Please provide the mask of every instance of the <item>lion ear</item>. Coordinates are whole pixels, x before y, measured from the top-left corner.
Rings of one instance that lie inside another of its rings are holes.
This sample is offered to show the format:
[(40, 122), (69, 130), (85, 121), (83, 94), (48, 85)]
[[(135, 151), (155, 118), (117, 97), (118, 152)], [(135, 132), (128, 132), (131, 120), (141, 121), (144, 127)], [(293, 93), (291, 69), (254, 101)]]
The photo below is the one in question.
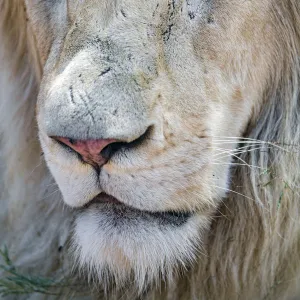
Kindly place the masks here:
[(2, 46), (4, 53), (5, 62), (9, 64), (13, 76), (18, 76), (23, 71), (22, 68), (30, 66), (35, 75), (36, 79), (39, 81), (41, 77), (42, 71), (41, 65), (36, 45), (35, 37), (27, 17), (26, 7), (24, 1), (25, 0), (2, 0), (0, 8), (0, 34)]

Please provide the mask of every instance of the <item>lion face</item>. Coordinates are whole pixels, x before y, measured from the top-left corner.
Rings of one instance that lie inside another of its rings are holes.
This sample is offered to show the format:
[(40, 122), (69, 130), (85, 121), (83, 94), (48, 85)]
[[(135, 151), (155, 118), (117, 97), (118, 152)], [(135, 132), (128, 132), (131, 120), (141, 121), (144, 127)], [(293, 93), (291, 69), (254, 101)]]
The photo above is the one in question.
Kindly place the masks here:
[[(139, 287), (160, 275), (169, 276), (176, 264), (184, 264), (195, 257), (210, 223), (210, 219), (229, 187), (230, 171), (230, 153), (250, 122), (262, 106), (262, 95), (272, 67), (272, 45), (275, 34), (269, 15), (272, 0), (238, 1), (219, 0), (211, 1), (193, 0), (181, 1), (149, 0), (145, 1), (129, 0), (110, 1), (106, 0), (84, 0), (68, 1), (26, 0), (26, 7), (44, 69), (37, 107), (39, 135), (45, 158), (67, 204), (77, 209), (74, 234), (74, 244), (81, 264), (86, 265), (101, 278), (108, 272), (121, 282), (133, 274)], [(232, 142), (220, 145), (224, 136), (232, 138)]]

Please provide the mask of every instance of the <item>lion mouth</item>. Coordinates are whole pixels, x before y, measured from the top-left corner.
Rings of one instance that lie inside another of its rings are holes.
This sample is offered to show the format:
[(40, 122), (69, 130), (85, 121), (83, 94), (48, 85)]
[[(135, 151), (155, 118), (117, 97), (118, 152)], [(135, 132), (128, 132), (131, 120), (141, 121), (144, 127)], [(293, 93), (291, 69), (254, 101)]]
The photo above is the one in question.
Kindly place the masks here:
[(192, 212), (174, 211), (161, 211), (163, 212), (155, 211), (149, 211), (137, 209), (123, 203), (116, 198), (112, 196), (105, 193), (100, 193), (90, 202), (83, 209), (91, 209), (99, 211), (104, 212), (106, 216), (109, 215), (114, 218), (117, 223), (128, 222), (132, 221), (136, 223), (137, 221), (142, 220), (148, 222), (153, 222), (157, 223), (162, 226), (180, 226), (186, 223), (191, 216), (192, 216)]

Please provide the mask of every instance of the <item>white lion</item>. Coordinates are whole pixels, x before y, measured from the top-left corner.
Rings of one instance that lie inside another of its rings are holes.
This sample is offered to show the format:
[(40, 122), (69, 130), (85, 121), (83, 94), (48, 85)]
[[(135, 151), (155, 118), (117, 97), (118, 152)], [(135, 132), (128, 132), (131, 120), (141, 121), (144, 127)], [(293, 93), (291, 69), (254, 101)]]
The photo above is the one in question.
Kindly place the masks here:
[(300, 4), (299, 0), (114, 0), (0, 0), (1, 54), (0, 86), (1, 122), (1, 182), (0, 241), (11, 249), (14, 262), (25, 272), (56, 276), (77, 266), (74, 276), (81, 274), (81, 283), (91, 282), (90, 291), (97, 287), (96, 297), (101, 298), (104, 290), (108, 299), (204, 299), (208, 300), (261, 299), (299, 299), (300, 291), (299, 157), (300, 137)]

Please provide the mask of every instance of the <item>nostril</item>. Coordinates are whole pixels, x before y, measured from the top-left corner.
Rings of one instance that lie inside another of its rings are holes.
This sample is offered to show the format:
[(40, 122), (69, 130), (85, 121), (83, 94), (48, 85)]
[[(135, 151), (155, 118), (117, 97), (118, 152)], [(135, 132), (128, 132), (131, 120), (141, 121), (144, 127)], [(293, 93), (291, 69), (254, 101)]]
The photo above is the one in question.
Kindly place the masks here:
[(148, 138), (151, 133), (152, 127), (149, 127), (145, 132), (144, 134), (143, 134), (138, 138), (131, 142), (123, 142), (117, 141), (110, 144), (105, 147), (101, 152), (101, 156), (108, 160), (116, 153), (122, 150), (130, 149), (132, 148), (136, 148), (140, 146)]
[(122, 142), (117, 142), (110, 144), (105, 147), (101, 152), (100, 155), (108, 161), (112, 156), (114, 154), (123, 148), (124, 148), (126, 143)]

